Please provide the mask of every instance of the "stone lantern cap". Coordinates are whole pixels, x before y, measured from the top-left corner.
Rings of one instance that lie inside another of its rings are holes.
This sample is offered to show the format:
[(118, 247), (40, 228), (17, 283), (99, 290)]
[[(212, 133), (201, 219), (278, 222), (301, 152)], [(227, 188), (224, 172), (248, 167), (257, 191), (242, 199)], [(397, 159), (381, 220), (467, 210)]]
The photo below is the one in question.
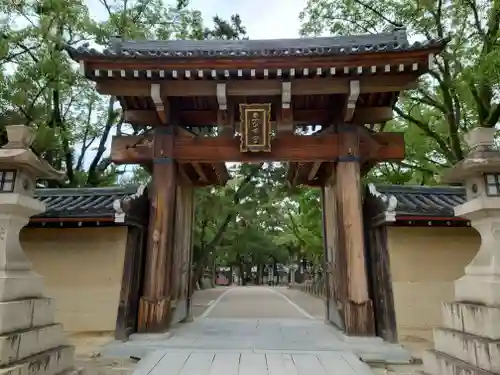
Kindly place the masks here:
[(24, 125), (11, 125), (6, 127), (8, 139), (8, 143), (0, 148), (0, 169), (26, 169), (35, 179), (62, 180), (64, 177), (64, 173), (56, 170), (47, 162), (36, 155), (30, 148), (31, 145), (35, 138), (35, 134), (32, 129)]
[(479, 174), (492, 173), (500, 174), (500, 150), (495, 146), (494, 137), (496, 132), (496, 128), (475, 128), (466, 135), (466, 141), (470, 149), (470, 151), (465, 158), (446, 171), (443, 175), (443, 181), (450, 183), (464, 182), (468, 179)]

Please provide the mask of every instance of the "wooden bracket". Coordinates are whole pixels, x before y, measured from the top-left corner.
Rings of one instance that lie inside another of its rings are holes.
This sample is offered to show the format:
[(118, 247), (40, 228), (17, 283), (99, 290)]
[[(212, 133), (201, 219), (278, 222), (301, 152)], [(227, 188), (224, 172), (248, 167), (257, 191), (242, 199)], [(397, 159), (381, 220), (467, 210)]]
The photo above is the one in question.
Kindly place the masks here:
[(347, 100), (344, 118), (344, 121), (349, 122), (353, 119), (357, 101), (359, 97), (360, 93), (360, 84), (359, 80), (351, 80), (349, 83), (349, 92)]
[(282, 109), (288, 109), (290, 108), (291, 98), (291, 82), (282, 82)]
[(167, 107), (162, 97), (161, 89), (161, 85), (159, 84), (151, 84), (150, 91), (150, 96), (152, 99), (155, 105), (157, 114), (162, 124), (167, 124), (169, 119), (167, 114), (168, 110), (168, 104)]
[(281, 106), (278, 110), (278, 122), (277, 131), (280, 133), (286, 132), (287, 133), (294, 133), (294, 122), (293, 113), (291, 105), (291, 96), (292, 98), (291, 89), (291, 82), (282, 82), (282, 91)]
[(216, 94), (219, 107), (219, 110), (227, 110), (227, 96), (226, 83), (217, 83), (216, 90)]

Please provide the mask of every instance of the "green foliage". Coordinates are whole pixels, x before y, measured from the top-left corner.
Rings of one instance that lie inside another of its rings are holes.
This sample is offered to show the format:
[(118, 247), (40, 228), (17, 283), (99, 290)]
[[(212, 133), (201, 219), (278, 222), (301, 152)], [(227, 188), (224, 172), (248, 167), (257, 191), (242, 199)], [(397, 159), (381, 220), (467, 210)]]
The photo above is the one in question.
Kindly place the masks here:
[(362, 0), (308, 0), (307, 5), (301, 15), (303, 34), (330, 33), (336, 35), (383, 32), (395, 27), (405, 26), (411, 40), (429, 41), (449, 37), (450, 41), (445, 51), (435, 59), (436, 67), (432, 72), (421, 80), (419, 89), (405, 93), (395, 109), (398, 119), (388, 124), (388, 128), (404, 130), (407, 143), (407, 159), (402, 163), (381, 166), (371, 173), (370, 179), (383, 182), (420, 183), (436, 183), (436, 179), (443, 167), (448, 167), (462, 159), (466, 150), (463, 141), (463, 134), (475, 126), (493, 127), (498, 123), (500, 116), (500, 104), (498, 96), (500, 85), (500, 0), (440, 0), (436, 1), (384, 0), (373, 2)]
[[(55, 167), (66, 172), (66, 178), (62, 186), (99, 186), (116, 184), (124, 169), (112, 167), (106, 157), (110, 136), (115, 133), (121, 134), (128, 128), (123, 122), (123, 117), (114, 97), (104, 97), (97, 94), (91, 82), (79, 75), (77, 66), (64, 51), (64, 46), (79, 46), (85, 43), (90, 43), (98, 48), (108, 46), (111, 38), (115, 36), (131, 39), (153, 38), (163, 40), (181, 38), (193, 39), (214, 38), (232, 39), (244, 37), (245, 31), (239, 16), (234, 14), (228, 22), (215, 16), (213, 28), (208, 28), (199, 11), (190, 7), (189, 0), (179, 0), (173, 7), (160, 0), (99, 0), (100, 9), (89, 9), (86, 1), (82, 0), (0, 0), (0, 144), (6, 143), (5, 126), (11, 124), (24, 124), (37, 129), (37, 137), (33, 149)], [(93, 18), (91, 14), (99, 14), (99, 20)]]

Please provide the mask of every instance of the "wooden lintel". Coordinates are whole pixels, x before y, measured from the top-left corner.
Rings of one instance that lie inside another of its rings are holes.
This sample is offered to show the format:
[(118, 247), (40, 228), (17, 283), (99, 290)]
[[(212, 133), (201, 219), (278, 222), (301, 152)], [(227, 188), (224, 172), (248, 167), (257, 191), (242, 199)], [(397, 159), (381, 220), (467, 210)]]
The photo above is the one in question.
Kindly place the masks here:
[[(351, 78), (342, 78), (326, 77), (315, 79), (295, 79), (291, 85), (291, 95), (349, 94)], [(418, 74), (403, 73), (395, 76), (378, 76), (360, 77), (360, 93), (395, 92), (416, 88)], [(161, 85), (161, 92), (163, 96), (179, 96), (183, 97), (202, 96), (216, 96), (218, 83), (214, 81), (193, 80), (166, 81), (153, 82)], [(278, 80), (242, 80), (240, 81), (227, 81), (226, 86), (226, 96), (274, 96), (282, 94), (282, 82)], [(97, 83), (96, 89), (100, 94), (119, 96), (149, 96), (151, 82), (143, 81), (115, 80), (103, 80)]]
[[(240, 152), (240, 140), (231, 136), (209, 137), (176, 137), (171, 157), (181, 162), (203, 162), (207, 163), (226, 162), (249, 162), (290, 161), (312, 162), (323, 161), (335, 161), (343, 152), (339, 146), (342, 142), (341, 138), (346, 134), (323, 134), (315, 136), (298, 136), (291, 134), (283, 134), (272, 140), (271, 152), (245, 153)], [(139, 164), (151, 162), (152, 157), (152, 144), (153, 136), (148, 137), (136, 136), (115, 136), (112, 141), (111, 160), (117, 164)], [(365, 157), (376, 160), (402, 160), (404, 156), (404, 139), (402, 133), (379, 133), (372, 135), (370, 139), (364, 137), (360, 139), (361, 158)]]
[[(213, 126), (217, 125), (223, 128), (234, 126), (234, 114), (231, 107), (226, 111), (217, 110), (187, 111), (183, 111), (179, 112), (180, 123), (191, 126)], [(278, 123), (278, 127), (286, 127), (290, 128), (293, 124), (325, 124), (331, 121), (333, 115), (331, 110), (327, 109), (311, 110), (298, 110), (278, 108), (279, 115)], [(385, 122), (393, 118), (393, 112), (392, 108), (387, 106), (379, 107), (361, 107), (357, 106), (351, 122), (354, 124), (373, 124)], [(154, 126), (161, 125), (161, 121), (156, 111), (152, 110), (124, 110), (124, 121), (133, 125), (146, 126)]]

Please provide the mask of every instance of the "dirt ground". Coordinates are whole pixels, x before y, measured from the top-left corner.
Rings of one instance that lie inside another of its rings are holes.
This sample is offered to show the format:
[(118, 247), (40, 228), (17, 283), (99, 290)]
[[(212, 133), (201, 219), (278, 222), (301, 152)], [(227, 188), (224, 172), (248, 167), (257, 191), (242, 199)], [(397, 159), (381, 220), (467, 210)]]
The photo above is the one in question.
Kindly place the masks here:
[[(100, 356), (99, 351), (102, 346), (114, 339), (113, 332), (104, 333), (81, 333), (68, 335), (69, 342), (76, 347), (76, 367), (85, 367), (85, 375), (130, 375), (138, 362), (131, 359), (121, 358), (105, 358)], [(422, 371), (421, 356), (424, 350), (432, 347), (432, 342), (418, 337), (409, 332), (400, 332), (400, 341), (402, 345), (409, 349), (415, 359), (414, 364), (408, 365), (394, 365), (370, 364), (375, 375), (417, 375)], [(321, 319), (324, 315), (324, 301), (296, 290), (279, 288), (281, 292), (307, 312), (316, 318)], [(196, 292), (193, 303), (193, 316), (197, 317), (202, 315), (226, 289), (225, 287)]]

